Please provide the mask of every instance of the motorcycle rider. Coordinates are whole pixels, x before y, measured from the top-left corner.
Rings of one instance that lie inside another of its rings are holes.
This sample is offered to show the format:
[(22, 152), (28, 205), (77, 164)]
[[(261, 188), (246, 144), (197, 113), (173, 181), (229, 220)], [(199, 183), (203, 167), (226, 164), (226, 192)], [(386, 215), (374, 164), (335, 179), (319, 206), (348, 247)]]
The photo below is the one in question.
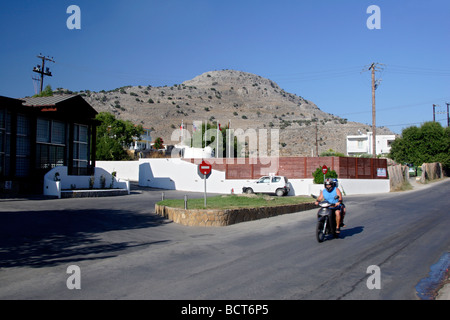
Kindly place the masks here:
[[(324, 188), (321, 192), (315, 203), (317, 206), (321, 200), (325, 200), (334, 205), (333, 209), (335, 210), (336, 222), (336, 233), (340, 233), (341, 222), (343, 225), (343, 216), (345, 213), (345, 208), (342, 204), (343, 200), (341, 191), (336, 186), (336, 182), (331, 179), (326, 179), (324, 182)], [(342, 217), (340, 216), (342, 211)], [(338, 199), (335, 197), (338, 196)]]

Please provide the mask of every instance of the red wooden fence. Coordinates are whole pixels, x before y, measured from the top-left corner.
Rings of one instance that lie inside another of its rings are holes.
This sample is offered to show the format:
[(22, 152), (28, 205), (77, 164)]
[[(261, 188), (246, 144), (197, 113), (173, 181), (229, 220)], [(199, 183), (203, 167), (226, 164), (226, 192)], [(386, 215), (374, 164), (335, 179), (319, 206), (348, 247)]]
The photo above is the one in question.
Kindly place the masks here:
[[(339, 178), (344, 179), (387, 179), (387, 160), (383, 159), (344, 157), (282, 157), (278, 158), (212, 158), (206, 159), (212, 166), (213, 170), (223, 171), (226, 172), (226, 179), (256, 179), (263, 175), (273, 174), (285, 176), (289, 179), (306, 179), (313, 178), (312, 174), (316, 169), (325, 165), (331, 170), (335, 170)], [(199, 164), (202, 159), (183, 159), (192, 163)]]

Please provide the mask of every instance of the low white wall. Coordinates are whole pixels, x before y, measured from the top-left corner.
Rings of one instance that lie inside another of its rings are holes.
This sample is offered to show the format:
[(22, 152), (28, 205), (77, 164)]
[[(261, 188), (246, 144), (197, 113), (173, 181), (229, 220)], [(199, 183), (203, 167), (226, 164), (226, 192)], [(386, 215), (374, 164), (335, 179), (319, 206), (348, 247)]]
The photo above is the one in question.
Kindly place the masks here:
[[(339, 188), (344, 195), (362, 194), (366, 194), (383, 193), (390, 192), (390, 184), (388, 179), (338, 179), (339, 183)], [(289, 195), (308, 195), (313, 194), (318, 196), (323, 188), (323, 184), (313, 184), (313, 179), (289, 179), (289, 181), (293, 190), (290, 191)]]
[(385, 193), (390, 192), (390, 184), (389, 179), (339, 179), (339, 187), (342, 192), (346, 195), (359, 194), (364, 194)]
[[(199, 192), (204, 192), (204, 182), (198, 171), (198, 165), (178, 159), (139, 159), (139, 185), (144, 186), (165, 189)], [(343, 191), (344, 195), (359, 194), (385, 193), (390, 191), (389, 180), (387, 179), (380, 180), (374, 179), (339, 179), (339, 188)], [(207, 192), (228, 194), (232, 192), (237, 193), (242, 193), (242, 187), (252, 180), (248, 179), (230, 180), (225, 179), (225, 172), (217, 171), (213, 169), (211, 174), (207, 180)], [(312, 179), (288, 179), (292, 186), (289, 195), (308, 195), (313, 194), (318, 195), (323, 187), (323, 185), (314, 185)]]
[[(68, 171), (66, 166), (59, 166), (52, 169), (44, 175), (44, 180), (43, 193), (45, 195), (61, 197), (61, 191), (65, 189), (89, 189), (91, 176), (82, 176), (68, 175)], [(102, 168), (95, 167), (95, 171), (93, 188), (101, 188), (101, 177), (103, 176), (105, 180), (105, 188), (109, 188), (111, 187), (121, 189), (127, 189), (130, 194), (130, 188), (129, 181), (125, 181), (121, 179), (114, 178), (109, 172)]]

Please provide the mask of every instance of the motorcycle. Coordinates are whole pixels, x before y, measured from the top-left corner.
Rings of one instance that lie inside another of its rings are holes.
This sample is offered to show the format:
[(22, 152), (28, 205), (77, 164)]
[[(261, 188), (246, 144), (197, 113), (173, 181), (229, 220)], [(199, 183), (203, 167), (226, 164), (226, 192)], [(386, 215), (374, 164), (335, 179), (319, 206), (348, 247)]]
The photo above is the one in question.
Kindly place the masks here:
[[(325, 200), (319, 203), (320, 208), (318, 211), (317, 216), (318, 218), (316, 228), (316, 233), (317, 241), (320, 243), (324, 241), (327, 235), (331, 235), (333, 238), (337, 238), (339, 236), (336, 232), (336, 221), (335, 210), (332, 209), (333, 206), (334, 205)], [(315, 199), (317, 199), (317, 196), (311, 195)], [(340, 199), (337, 195), (334, 199)]]

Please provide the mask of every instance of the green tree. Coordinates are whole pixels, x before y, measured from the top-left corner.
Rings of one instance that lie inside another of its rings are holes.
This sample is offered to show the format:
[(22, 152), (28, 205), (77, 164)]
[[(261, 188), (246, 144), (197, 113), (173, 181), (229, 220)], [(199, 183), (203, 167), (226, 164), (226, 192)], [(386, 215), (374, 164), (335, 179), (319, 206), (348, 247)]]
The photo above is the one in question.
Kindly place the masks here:
[(398, 138), (392, 143), (389, 157), (399, 163), (409, 163), (418, 166), (424, 163), (437, 162), (441, 162), (447, 172), (450, 168), (450, 128), (443, 128), (441, 124), (437, 122), (426, 122), (419, 128), (415, 126), (406, 128), (402, 132), (401, 138)]
[(131, 121), (127, 121), (116, 119), (114, 115), (106, 112), (101, 112), (95, 117), (100, 123), (97, 129), (97, 149), (96, 156), (97, 160), (125, 160), (130, 159), (125, 149), (133, 143), (133, 138), (139, 139), (143, 131), (142, 125), (135, 126)]
[[(208, 123), (203, 123), (202, 126), (198, 130), (193, 132), (192, 137), (190, 142), (186, 142), (192, 147), (199, 148), (204, 148), (207, 146), (216, 147), (217, 143), (216, 134), (218, 127), (217, 121), (212, 124)], [(218, 138), (222, 140), (222, 152), (221, 157), (227, 157), (227, 153), (228, 147), (227, 143), (229, 138), (227, 135), (227, 129), (229, 129), (228, 125), (224, 126), (220, 126), (219, 134)], [(231, 149), (232, 157), (236, 157), (239, 149), (239, 145), (236, 137), (233, 136), (231, 137), (233, 145)], [(212, 130), (215, 134), (210, 134)], [(205, 139), (205, 131), (207, 134)]]
[(53, 96), (53, 91), (50, 85), (47, 85), (41, 93), (39, 94), (34, 95), (33, 97), (48, 97)]
[(154, 145), (154, 149), (159, 150), (159, 149), (163, 149), (164, 147), (164, 142), (162, 138), (160, 137), (159, 137), (155, 140)]

